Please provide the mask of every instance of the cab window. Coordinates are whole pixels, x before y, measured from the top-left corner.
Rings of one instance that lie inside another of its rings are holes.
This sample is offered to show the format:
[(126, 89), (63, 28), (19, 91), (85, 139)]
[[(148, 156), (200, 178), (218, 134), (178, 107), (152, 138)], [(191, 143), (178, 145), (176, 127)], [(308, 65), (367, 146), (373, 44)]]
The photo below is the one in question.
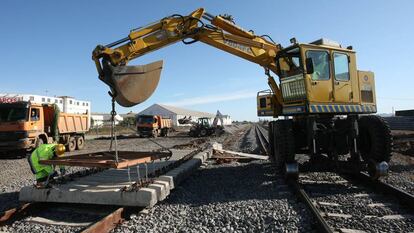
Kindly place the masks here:
[(298, 47), (297, 47), (286, 51), (285, 51), (280, 55), (278, 59), (276, 59), (278, 67), (280, 71), (280, 75), (283, 79), (283, 77), (287, 77), (303, 73), (302, 69), (300, 55), (300, 51)]
[(32, 110), (31, 108), (30, 115), (30, 120), (33, 121), (38, 121), (40, 117), (40, 113), (39, 109), (33, 108)]
[(349, 66), (348, 57), (346, 54), (340, 53), (335, 53), (333, 54), (334, 60), (334, 66), (335, 80), (342, 81), (349, 81)]
[(259, 100), (259, 104), (260, 108), (266, 108), (267, 104), (266, 103), (266, 97), (261, 98)]
[(306, 57), (308, 58), (312, 58), (313, 65), (314, 69), (314, 71), (312, 74), (312, 80), (329, 80), (330, 78), (329, 54), (327, 51), (322, 51), (310, 50), (306, 52)]

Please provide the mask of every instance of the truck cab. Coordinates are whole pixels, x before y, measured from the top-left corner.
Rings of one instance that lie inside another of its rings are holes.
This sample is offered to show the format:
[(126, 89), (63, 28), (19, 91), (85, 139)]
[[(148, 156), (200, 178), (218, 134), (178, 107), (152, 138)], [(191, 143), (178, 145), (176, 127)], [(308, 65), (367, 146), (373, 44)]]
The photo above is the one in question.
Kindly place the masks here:
[[(276, 63), (280, 73), (279, 77), (281, 94), (283, 99), (282, 115), (288, 116), (293, 115), (316, 114), (331, 114), (338, 115), (352, 113), (376, 113), (374, 73), (365, 71), (358, 71), (356, 67), (356, 57), (354, 52), (351, 47), (343, 48), (336, 42), (325, 39), (321, 39), (308, 44), (302, 44), (296, 43), (280, 51), (276, 59)], [(270, 93), (266, 95), (258, 95), (258, 116), (272, 116), (274, 106), (271, 102)]]
[(34, 148), (41, 144), (53, 141), (53, 140), (49, 138), (48, 132), (51, 136), (52, 130), (52, 122), (46, 119), (43, 105), (22, 101), (11, 103), (0, 103), (0, 149), (2, 152), (13, 151), (17, 150), (23, 152)]
[(18, 102), (14, 103), (0, 103), (0, 152), (6, 152), (13, 149), (17, 149), (22, 152), (31, 145), (29, 134), (33, 134), (30, 127), (33, 122), (29, 116), (30, 108), (29, 103), (25, 102)]
[(18, 155), (22, 155), (44, 143), (61, 143), (66, 145), (68, 151), (72, 151), (76, 149), (82, 149), (84, 146), (84, 133), (88, 131), (89, 127), (89, 118), (87, 114), (80, 115), (74, 114), (61, 113), (56, 106), (48, 104), (32, 103), (27, 101), (13, 100), (2, 98), (0, 104), (0, 154), (4, 154), (12, 152)]
[(137, 124), (137, 133), (138, 133), (140, 137), (150, 137), (167, 136), (168, 132), (171, 127), (171, 119), (167, 118), (162, 118), (161, 116), (155, 115), (138, 115), (136, 120)]

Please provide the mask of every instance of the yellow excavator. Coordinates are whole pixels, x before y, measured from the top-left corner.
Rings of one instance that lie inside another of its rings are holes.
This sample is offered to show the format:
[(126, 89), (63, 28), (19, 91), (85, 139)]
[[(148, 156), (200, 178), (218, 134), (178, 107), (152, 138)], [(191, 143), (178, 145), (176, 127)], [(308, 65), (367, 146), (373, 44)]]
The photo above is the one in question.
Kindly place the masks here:
[[(147, 65), (129, 66), (127, 62), (149, 53), (180, 41), (186, 44), (191, 44), (199, 41), (257, 64), (263, 67), (270, 89), (258, 92), (257, 99), (257, 116), (269, 116), (277, 118), (269, 123), (270, 158), (281, 171), (291, 177), (296, 177), (300, 169), (294, 155), (301, 154), (308, 154), (312, 161), (330, 161), (337, 165), (341, 162), (340, 168), (347, 170), (367, 170), (374, 179), (387, 174), (391, 152), (392, 140), (389, 128), (382, 118), (371, 114), (376, 112), (376, 104), (374, 74), (368, 71), (357, 70), (355, 52), (351, 46), (345, 48), (335, 41), (322, 39), (309, 43), (298, 43), (294, 37), (290, 41), (290, 45), (285, 47), (273, 41), (269, 35), (256, 35), (252, 30), (248, 31), (236, 25), (231, 15), (211, 15), (201, 8), (186, 16), (175, 14), (145, 26), (134, 29), (124, 38), (104, 46), (99, 44), (94, 50), (92, 56), (101, 80), (110, 87), (113, 100), (122, 106), (131, 107), (144, 101), (156, 90), (164, 63), (160, 60)], [(277, 83), (272, 74), (278, 76)]]

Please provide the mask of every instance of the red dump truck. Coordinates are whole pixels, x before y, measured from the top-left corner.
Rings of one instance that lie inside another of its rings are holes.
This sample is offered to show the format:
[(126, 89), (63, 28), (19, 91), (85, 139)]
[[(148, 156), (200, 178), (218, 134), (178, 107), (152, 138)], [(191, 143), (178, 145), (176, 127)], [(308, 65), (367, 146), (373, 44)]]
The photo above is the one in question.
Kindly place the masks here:
[(138, 115), (136, 119), (137, 131), (140, 137), (156, 137), (160, 136), (164, 137), (168, 136), (168, 132), (169, 132), (172, 126), (172, 121), (168, 118), (164, 118), (158, 115)]
[(89, 130), (90, 122), (88, 114), (72, 114), (60, 112), (56, 105), (48, 104), (39, 104), (26, 101), (20, 101), (16, 102), (0, 102), (0, 154), (10, 154), (10, 152), (20, 152), (25, 153), (44, 143), (63, 143), (66, 147), (67, 151), (72, 151), (76, 149), (82, 149), (85, 144), (85, 139), (84, 134)]

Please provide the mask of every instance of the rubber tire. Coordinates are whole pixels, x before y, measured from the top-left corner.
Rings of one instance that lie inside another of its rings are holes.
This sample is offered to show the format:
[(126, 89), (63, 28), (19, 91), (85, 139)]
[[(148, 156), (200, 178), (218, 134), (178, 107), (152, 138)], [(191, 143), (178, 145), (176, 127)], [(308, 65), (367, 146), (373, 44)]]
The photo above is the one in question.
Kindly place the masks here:
[(41, 145), (45, 143), (44, 142), (43, 139), (39, 137), (36, 141), (36, 145), (35, 148), (37, 148)]
[(160, 137), (161, 136), (162, 137), (166, 137), (168, 133), (168, 129), (161, 129)]
[(68, 144), (66, 146), (66, 151), (71, 152), (75, 150), (76, 148), (76, 139), (74, 137), (70, 137), (68, 141)]
[(85, 139), (81, 136), (77, 138), (76, 139), (76, 150), (82, 150), (85, 146)]
[(392, 140), (391, 131), (388, 124), (381, 117), (374, 115), (370, 115), (366, 116), (362, 116), (358, 121), (359, 133), (358, 144), (358, 148), (364, 161), (368, 163), (373, 162), (383, 162), (381, 161), (389, 162), (391, 158)]
[(284, 168), (286, 163), (294, 162), (295, 158), (295, 153), (294, 136), (292, 124), (292, 120), (277, 120), (279, 121), (274, 121), (273, 126), (273, 136), (274, 158), (274, 162), (277, 168), (281, 170), (284, 174)]
[(208, 129), (202, 128), (199, 133), (200, 136), (203, 137), (207, 136), (208, 133), (207, 130)]

